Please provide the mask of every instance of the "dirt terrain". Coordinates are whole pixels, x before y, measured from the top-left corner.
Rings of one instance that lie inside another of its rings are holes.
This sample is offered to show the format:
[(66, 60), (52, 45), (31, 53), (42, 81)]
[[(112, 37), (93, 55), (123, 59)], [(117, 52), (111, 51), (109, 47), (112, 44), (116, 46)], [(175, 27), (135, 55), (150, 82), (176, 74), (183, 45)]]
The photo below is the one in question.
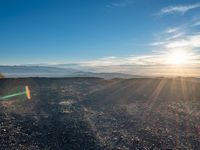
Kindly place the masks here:
[(4, 95), (21, 91), (23, 91), (25, 84), (30, 86), (32, 99), (28, 101), (24, 95), (10, 99), (10, 101), (0, 101), (0, 149), (5, 150), (25, 150), (29, 149), (36, 150), (44, 149), (51, 150), (57, 149), (62, 150), (74, 150), (83, 149), (88, 150), (119, 149), (123, 150), (142, 149), (198, 149), (200, 146), (200, 79), (194, 78), (148, 78), (126, 79), (118, 79), (106, 80), (98, 78), (38, 78), (4, 79), (0, 79), (0, 95)]

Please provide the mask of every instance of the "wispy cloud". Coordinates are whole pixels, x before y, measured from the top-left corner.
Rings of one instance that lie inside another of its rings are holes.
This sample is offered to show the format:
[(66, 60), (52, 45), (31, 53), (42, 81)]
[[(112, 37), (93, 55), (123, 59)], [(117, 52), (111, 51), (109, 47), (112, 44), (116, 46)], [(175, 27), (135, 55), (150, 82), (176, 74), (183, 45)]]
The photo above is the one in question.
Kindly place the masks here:
[(165, 45), (166, 48), (184, 48), (191, 49), (200, 48), (200, 35), (185, 35), (187, 36), (180, 37), (175, 40), (167, 42)]
[(166, 33), (174, 33), (180, 30), (178, 29), (180, 28), (175, 27), (177, 28), (168, 28), (166, 31)]
[(172, 53), (178, 51), (182, 51), (187, 52), (188, 55), (190, 55), (190, 64), (196, 64), (200, 65), (200, 52), (199, 54), (200, 46), (200, 33), (196, 31), (194, 26), (192, 26), (192, 23), (188, 23), (188, 25), (183, 27), (170, 28), (166, 30), (165, 31), (163, 36), (163, 32), (160, 38), (151, 44), (151, 46), (154, 46), (154, 48), (161, 50), (167, 53)]
[(200, 21), (198, 21), (194, 23), (193, 26), (200, 26)]
[(165, 30), (164, 35), (163, 34), (161, 35), (162, 37), (158, 40), (150, 44), (153, 46), (160, 46), (160, 48), (167, 50), (176, 49), (180, 49), (195, 50), (196, 48), (200, 48), (200, 33), (196, 31), (193, 25), (193, 24), (190, 23), (185, 27), (167, 28), (169, 29)]
[(96, 60), (85, 61), (80, 63), (81, 66), (93, 71), (102, 72), (118, 72), (142, 75), (140, 74), (147, 75), (184, 75), (180, 74), (180, 70), (176, 70), (175, 66), (171, 65), (170, 58), (173, 53), (179, 51), (184, 51), (187, 56), (187, 63), (182, 66), (181, 70), (185, 75), (198, 76), (200, 73), (200, 33), (196, 32), (192, 29), (187, 28), (196, 28), (190, 24), (193, 24), (189, 22), (187, 26), (183, 26), (171, 28), (164, 29), (160, 38), (154, 42), (150, 44), (154, 50), (150, 54), (146, 55), (147, 54), (141, 55), (132, 55), (124, 57), (120, 57), (112, 56), (108, 57), (100, 58)]
[(196, 3), (196, 4), (187, 5), (183, 5), (171, 6), (166, 7), (162, 9), (161, 10), (159, 14), (169, 14), (178, 13), (183, 15), (184, 14), (193, 9), (199, 8), (200, 7), (200, 3)]

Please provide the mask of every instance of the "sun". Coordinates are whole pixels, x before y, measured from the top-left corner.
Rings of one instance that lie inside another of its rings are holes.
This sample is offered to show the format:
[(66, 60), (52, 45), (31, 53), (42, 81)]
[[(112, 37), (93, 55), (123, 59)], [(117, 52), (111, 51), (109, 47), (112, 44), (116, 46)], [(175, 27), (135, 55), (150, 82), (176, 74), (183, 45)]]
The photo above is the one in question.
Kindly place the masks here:
[(169, 54), (168, 61), (169, 64), (178, 65), (183, 65), (188, 63), (189, 61), (189, 57), (190, 57), (188, 53), (184, 51), (178, 50), (180, 51), (171, 52), (173, 53)]

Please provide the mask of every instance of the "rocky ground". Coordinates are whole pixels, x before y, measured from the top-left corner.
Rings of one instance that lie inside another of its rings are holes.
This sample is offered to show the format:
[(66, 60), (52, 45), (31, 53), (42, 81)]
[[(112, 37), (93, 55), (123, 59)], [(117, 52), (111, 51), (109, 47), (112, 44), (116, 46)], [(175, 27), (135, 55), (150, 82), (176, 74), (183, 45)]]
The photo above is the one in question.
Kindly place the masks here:
[[(200, 94), (196, 93), (199, 87), (199, 81), (195, 79), (187, 79), (187, 84), (193, 87), (196, 95), (193, 94), (192, 100), (181, 100), (173, 101), (164, 99), (168, 90), (167, 86), (164, 87), (165, 92), (159, 92), (160, 94), (153, 94), (153, 96), (148, 95), (148, 91), (159, 86), (162, 80), (143, 79), (123, 80), (118, 79), (110, 80), (106, 80), (95, 78), (80, 78), (58, 79), (28, 78), (30, 79), (6, 79), (0, 80), (0, 94), (3, 95), (17, 91), (23, 90), (24, 85), (30, 85), (32, 98), (29, 102), (24, 95), (12, 99), (8, 102), (0, 102), (0, 149), (5, 150), (15, 149), (24, 150), (30, 149), (35, 150), (45, 149), (50, 150), (58, 149), (61, 150), (69, 149), (74, 150), (83, 149), (87, 150), (116, 149), (126, 150), (133, 149), (199, 149), (200, 145), (200, 105), (198, 99)], [(153, 83), (148, 90), (143, 83), (149, 83)], [(178, 99), (181, 99), (181, 95), (177, 95)], [(185, 92), (185, 98), (189, 97)], [(140, 82), (143, 87), (139, 88)], [(134, 93), (129, 91), (139, 91)], [(166, 83), (170, 82), (167, 79)], [(139, 90), (135, 89), (137, 86)], [(152, 99), (147, 98), (152, 97)]]

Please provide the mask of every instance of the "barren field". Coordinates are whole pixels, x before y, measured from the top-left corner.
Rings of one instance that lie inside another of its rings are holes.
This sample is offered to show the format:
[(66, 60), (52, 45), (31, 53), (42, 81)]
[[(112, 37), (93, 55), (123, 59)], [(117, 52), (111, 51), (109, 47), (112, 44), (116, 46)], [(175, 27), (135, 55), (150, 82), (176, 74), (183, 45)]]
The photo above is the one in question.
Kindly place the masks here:
[(87, 150), (110, 149), (116, 150), (117, 149), (125, 150), (140, 149), (198, 149), (200, 146), (200, 79), (194, 78), (148, 78), (126, 79), (118, 79), (106, 80), (98, 78), (23, 78), (19, 79), (0, 79), (0, 94), (1, 96), (23, 90), (25, 84), (30, 86), (32, 99), (28, 101), (24, 95), (5, 101), (0, 101), (0, 149), (5, 150), (25, 150), (29, 149), (36, 150), (44, 149), (51, 150), (57, 149), (62, 150), (74, 150), (83, 149)]

